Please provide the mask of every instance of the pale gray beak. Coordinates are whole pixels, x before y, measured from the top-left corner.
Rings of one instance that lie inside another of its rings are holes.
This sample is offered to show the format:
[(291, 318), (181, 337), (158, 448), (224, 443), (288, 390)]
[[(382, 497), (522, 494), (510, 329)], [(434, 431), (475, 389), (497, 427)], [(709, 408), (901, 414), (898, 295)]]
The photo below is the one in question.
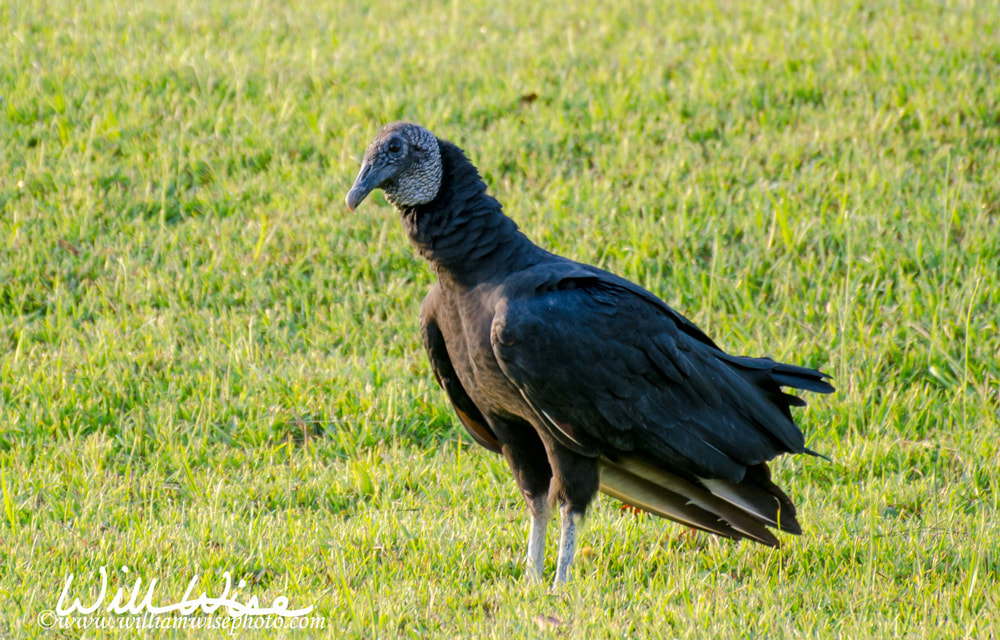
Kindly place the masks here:
[(383, 183), (389, 176), (390, 172), (387, 167), (378, 168), (374, 165), (365, 160), (362, 165), (352, 187), (346, 197), (346, 203), (349, 210), (353, 212), (358, 205), (375, 189), (381, 187)]

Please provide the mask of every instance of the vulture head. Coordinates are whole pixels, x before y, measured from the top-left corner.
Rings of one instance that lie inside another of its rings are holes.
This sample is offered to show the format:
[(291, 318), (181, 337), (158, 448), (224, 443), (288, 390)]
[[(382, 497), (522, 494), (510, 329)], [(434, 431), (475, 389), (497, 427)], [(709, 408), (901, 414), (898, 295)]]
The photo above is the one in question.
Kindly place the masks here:
[(417, 125), (404, 122), (397, 122), (385, 126), (368, 147), (364, 155), (361, 168), (346, 198), (348, 208), (352, 211), (375, 189), (382, 188), (386, 198), (397, 209), (412, 207), (430, 202), (437, 196), (441, 183), (443, 171), (439, 142), (431, 132)]

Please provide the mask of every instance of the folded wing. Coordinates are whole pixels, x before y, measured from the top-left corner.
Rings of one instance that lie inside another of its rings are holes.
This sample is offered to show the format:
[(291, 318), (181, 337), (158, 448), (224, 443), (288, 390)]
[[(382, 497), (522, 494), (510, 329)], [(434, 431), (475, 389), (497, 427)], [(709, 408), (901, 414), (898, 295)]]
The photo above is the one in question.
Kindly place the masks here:
[(781, 390), (782, 385), (822, 392), (832, 391), (823, 374), (807, 368), (725, 354), (681, 316), (641, 288), (598, 271), (579, 273), (546, 265), (523, 273), (497, 307), (492, 336), (494, 352), (501, 368), (535, 412), (539, 426), (577, 453), (601, 458), (603, 490), (634, 506), (723, 536), (750, 538), (771, 546), (778, 543), (766, 526), (799, 533), (793, 503), (771, 481), (765, 462), (780, 454), (807, 452), (801, 432), (791, 417), (789, 407), (805, 403)]

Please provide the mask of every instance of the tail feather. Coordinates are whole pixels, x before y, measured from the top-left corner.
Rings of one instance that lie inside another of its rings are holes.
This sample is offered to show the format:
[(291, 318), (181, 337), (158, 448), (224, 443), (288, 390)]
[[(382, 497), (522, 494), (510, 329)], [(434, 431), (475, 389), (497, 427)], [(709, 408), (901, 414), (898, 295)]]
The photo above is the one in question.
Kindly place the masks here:
[(807, 406), (807, 402), (795, 395), (782, 393), (782, 397), (786, 403), (790, 406), (803, 407)]
[(775, 361), (769, 358), (757, 358), (745, 356), (736, 356), (722, 353), (719, 357), (737, 366), (752, 370), (765, 370), (769, 372), (773, 380), (779, 385), (826, 394), (835, 391), (834, 387), (827, 381), (832, 377), (815, 369)]
[[(770, 472), (765, 462), (746, 466), (743, 478), (738, 482), (718, 478), (697, 478), (675, 474), (638, 458), (621, 458), (614, 461), (601, 457), (601, 490), (635, 507), (698, 529), (733, 539), (747, 538), (776, 548), (781, 544), (768, 527), (796, 535), (802, 534), (794, 505), (785, 493), (771, 481)], [(814, 369), (781, 363), (767, 358), (753, 358), (720, 353), (718, 357), (743, 370), (762, 395), (750, 395), (757, 403), (748, 402), (749, 419), (782, 442), (788, 451), (823, 456), (803, 446), (801, 433), (792, 418), (788, 407), (806, 405), (798, 396), (782, 393), (780, 386), (829, 394), (835, 390), (827, 380), (831, 377)]]
[[(795, 517), (796, 511), (794, 505), (784, 492), (770, 481), (768, 476), (764, 482), (757, 481), (750, 472), (742, 483), (734, 483), (719, 479), (699, 479), (714, 495), (742, 510), (767, 525), (788, 533), (801, 535), (801, 528)], [(759, 465), (766, 470), (766, 465)]]
[(832, 393), (835, 389), (827, 380), (831, 379), (829, 375), (813, 369), (784, 363), (776, 363), (771, 372), (771, 376), (778, 384), (798, 389), (812, 391), (825, 394)]
[(665, 471), (638, 459), (628, 458), (613, 462), (602, 458), (602, 491), (633, 505), (661, 516), (704, 530), (731, 538), (748, 538), (769, 546), (780, 546), (778, 539), (764, 526), (782, 524), (781, 529), (798, 532), (798, 527), (794, 520), (794, 507), (790, 517), (793, 526), (787, 524), (788, 517), (779, 520), (777, 516), (770, 516), (773, 523), (758, 513), (777, 513), (781, 510), (774, 506), (769, 511), (757, 504), (756, 509), (748, 509), (738, 502), (716, 494), (695, 482)]
[(776, 369), (771, 374), (772, 379), (780, 385), (821, 393), (832, 393), (835, 389), (824, 379), (826, 375), (816, 372), (811, 372), (816, 375), (807, 376), (785, 373), (781, 372)]
[(625, 471), (618, 467), (602, 465), (600, 490), (605, 493), (620, 500), (625, 503), (656, 515), (667, 518), (688, 526), (727, 538), (738, 539), (742, 537), (740, 533), (708, 512), (688, 504), (684, 497), (666, 490)]

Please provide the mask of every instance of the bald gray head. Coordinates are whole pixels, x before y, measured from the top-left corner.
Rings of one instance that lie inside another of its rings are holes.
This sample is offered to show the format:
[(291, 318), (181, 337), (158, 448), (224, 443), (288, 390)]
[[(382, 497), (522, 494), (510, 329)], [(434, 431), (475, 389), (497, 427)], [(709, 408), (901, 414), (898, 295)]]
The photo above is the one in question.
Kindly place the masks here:
[(348, 208), (353, 211), (372, 190), (382, 188), (387, 200), (398, 209), (424, 204), (431, 201), (437, 196), (441, 183), (443, 170), (438, 139), (429, 131), (413, 123), (399, 122), (384, 126), (366, 150), (360, 171), (346, 198)]

